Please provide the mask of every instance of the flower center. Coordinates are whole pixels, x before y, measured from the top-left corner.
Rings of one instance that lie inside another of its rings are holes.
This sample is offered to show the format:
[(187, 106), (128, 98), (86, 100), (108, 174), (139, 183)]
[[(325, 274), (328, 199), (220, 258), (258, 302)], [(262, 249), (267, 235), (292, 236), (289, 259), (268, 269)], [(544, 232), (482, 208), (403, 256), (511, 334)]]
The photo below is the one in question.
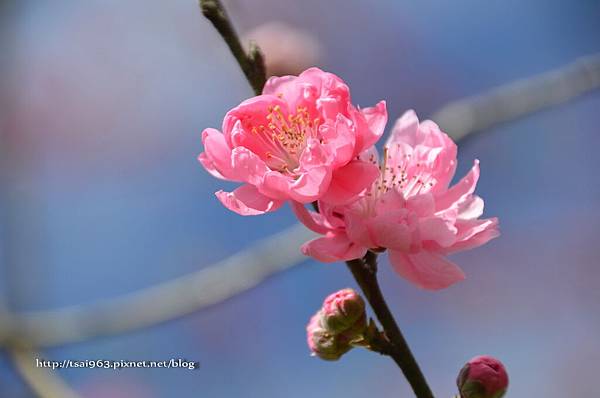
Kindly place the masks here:
[(293, 174), (295, 170), (299, 167), (301, 154), (306, 146), (307, 139), (313, 137), (318, 137), (318, 129), (320, 122), (319, 118), (312, 119), (309, 114), (307, 108), (303, 107), (298, 107), (295, 113), (288, 114), (287, 119), (278, 104), (275, 106), (269, 106), (266, 118), (268, 122), (267, 126), (261, 125), (252, 128), (252, 132), (260, 141), (263, 145), (264, 149), (262, 156), (269, 168), (285, 173)]
[[(395, 156), (391, 155), (388, 147), (383, 147), (383, 159), (379, 166), (380, 172), (380, 176), (373, 184), (370, 190), (366, 193), (367, 201), (367, 205), (366, 209), (371, 213), (374, 211), (374, 207), (379, 198), (392, 189), (402, 194), (405, 199), (428, 191), (435, 185), (435, 179), (427, 168), (423, 162), (415, 162), (412, 154), (400, 154), (398, 150)], [(369, 161), (376, 164), (375, 156), (372, 156)]]

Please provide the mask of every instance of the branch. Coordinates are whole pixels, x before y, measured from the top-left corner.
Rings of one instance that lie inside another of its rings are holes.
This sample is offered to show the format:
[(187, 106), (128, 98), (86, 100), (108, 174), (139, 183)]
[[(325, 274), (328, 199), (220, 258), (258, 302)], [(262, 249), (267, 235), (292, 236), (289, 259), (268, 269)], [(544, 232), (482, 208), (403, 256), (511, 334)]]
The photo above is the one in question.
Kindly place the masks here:
[(387, 304), (380, 289), (376, 275), (377, 271), (376, 258), (376, 254), (368, 251), (364, 261), (359, 259), (345, 262), (364, 294), (367, 300), (373, 309), (391, 345), (391, 349), (387, 352), (397, 364), (412, 388), (417, 398), (433, 398), (433, 395), (418, 365)]
[(298, 224), (258, 242), (252, 247), (194, 273), (123, 296), (89, 305), (46, 311), (25, 313), (20, 315), (0, 314), (0, 338), (5, 342), (12, 338), (24, 338), (36, 347), (48, 347), (86, 340), (102, 336), (117, 334), (161, 323), (178, 318), (208, 306), (218, 303), (255, 286), (270, 276), (285, 270), (307, 259), (297, 248), (315, 234)]
[(473, 133), (488, 129), (497, 124), (517, 119), (547, 108), (563, 103), (594, 90), (600, 88), (600, 53), (581, 58), (563, 67), (535, 76), (510, 83), (491, 90), (482, 94), (450, 103), (431, 116), (453, 139), (460, 140)]
[(247, 54), (242, 46), (239, 37), (235, 31), (224, 8), (219, 0), (200, 0), (199, 4), (203, 14), (214, 26), (229, 47), (254, 91), (256, 95), (260, 95), (266, 81), (266, 70), (264, 61), (264, 57), (259, 47), (253, 42), (250, 43), (250, 48)]
[(11, 346), (8, 350), (17, 370), (34, 393), (41, 398), (80, 398), (80, 396), (73, 390), (55, 373), (58, 371), (46, 368), (37, 368), (35, 360), (41, 356), (31, 350), (24, 347)]

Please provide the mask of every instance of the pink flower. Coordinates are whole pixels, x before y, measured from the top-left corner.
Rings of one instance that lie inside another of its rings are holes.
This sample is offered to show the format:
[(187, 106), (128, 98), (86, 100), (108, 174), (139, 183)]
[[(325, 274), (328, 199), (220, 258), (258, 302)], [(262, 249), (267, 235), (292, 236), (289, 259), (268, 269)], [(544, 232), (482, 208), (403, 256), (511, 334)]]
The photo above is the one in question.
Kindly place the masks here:
[(457, 384), (461, 394), (461, 398), (501, 398), (505, 393), (508, 387), (509, 381), (507, 373), (503, 364), (495, 358), (485, 355), (472, 358), (461, 370), (457, 378)]
[[(437, 290), (447, 287), (463, 279), (465, 275), (458, 266), (446, 259), (445, 255), (479, 246), (499, 235), (497, 218), (479, 219), (483, 212), (483, 199), (473, 194), (479, 175), (479, 162), (475, 161), (471, 171), (453, 187), (448, 186), (455, 172), (457, 148), (453, 141), (431, 121), (419, 122), (415, 113), (409, 110), (398, 120), (385, 146), (379, 177), (370, 188), (349, 204), (335, 205), (319, 202), (320, 213), (310, 212), (298, 204), (292, 206), (300, 220), (308, 227), (324, 236), (306, 243), (302, 248), (304, 253), (324, 262), (331, 262), (360, 258), (370, 249), (379, 251), (387, 248), (392, 267), (403, 277), (421, 288)], [(360, 154), (360, 158), (375, 164), (379, 163), (377, 152), (372, 148)]]
[(199, 155), (199, 161), (215, 177), (244, 183), (232, 192), (219, 191), (215, 194), (227, 208), (242, 215), (255, 215), (275, 210), (288, 200), (306, 203), (321, 200), (325, 203), (338, 204), (346, 203), (370, 185), (377, 178), (378, 170), (373, 164), (356, 158), (358, 154), (375, 143), (382, 134), (387, 118), (387, 112), (383, 101), (372, 108), (358, 109), (352, 104), (348, 87), (339, 77), (312, 67), (298, 76), (273, 77), (268, 80), (263, 90), (263, 94), (247, 100), (228, 112), (223, 122), (222, 133), (214, 129), (205, 129), (202, 135), (205, 151)]

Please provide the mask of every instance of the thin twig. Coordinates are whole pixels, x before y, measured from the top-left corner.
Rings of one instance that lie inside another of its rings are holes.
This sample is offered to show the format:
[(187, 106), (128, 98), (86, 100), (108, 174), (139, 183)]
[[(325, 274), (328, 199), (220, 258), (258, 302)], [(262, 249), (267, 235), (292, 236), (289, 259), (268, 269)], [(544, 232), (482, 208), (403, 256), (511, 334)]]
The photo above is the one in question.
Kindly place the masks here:
[(594, 90), (600, 88), (600, 53), (581, 58), (563, 67), (538, 75), (513, 82), (499, 87), (479, 95), (463, 99), (450, 103), (431, 116), (440, 126), (456, 140), (461, 139), (472, 133), (488, 129), (501, 123), (517, 119), (570, 100)]
[(386, 336), (391, 344), (391, 349), (389, 354), (401, 369), (405, 377), (411, 386), (417, 398), (433, 398), (433, 395), (420, 368), (413, 355), (394, 318), (384, 298), (378, 283), (377, 276), (376, 254), (369, 252), (364, 260), (358, 259), (346, 262), (348, 267), (376, 315), (381, 325)]
[(255, 42), (251, 42), (249, 51), (246, 53), (235, 30), (232, 25), (224, 8), (219, 0), (200, 0), (199, 4), (203, 14), (214, 26), (223, 38), (233, 54), (254, 91), (258, 95), (262, 92), (266, 79), (266, 71), (263, 54)]
[(71, 307), (54, 310), (26, 313), (18, 315), (0, 314), (0, 339), (7, 340), (16, 336), (24, 337), (36, 347), (47, 347), (88, 340), (96, 337), (117, 334), (165, 322), (188, 314), (213, 304), (218, 303), (255, 286), (267, 278), (307, 259), (298, 248), (306, 240), (312, 238), (314, 234), (301, 225), (297, 224), (279, 233), (258, 242), (251, 247), (212, 265), (191, 274), (123, 296), (89, 305)]
[(64, 380), (53, 373), (57, 371), (47, 368), (38, 368), (36, 365), (36, 359), (41, 358), (40, 354), (23, 347), (10, 346), (8, 350), (17, 370), (28, 385), (37, 396), (41, 398), (80, 398), (80, 396), (65, 383)]

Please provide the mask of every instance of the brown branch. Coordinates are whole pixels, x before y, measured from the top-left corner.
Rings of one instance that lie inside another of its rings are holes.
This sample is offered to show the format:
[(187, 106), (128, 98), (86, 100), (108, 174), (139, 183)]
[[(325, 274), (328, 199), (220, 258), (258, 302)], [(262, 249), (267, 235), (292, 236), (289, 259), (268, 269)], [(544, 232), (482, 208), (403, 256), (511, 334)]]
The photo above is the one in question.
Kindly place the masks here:
[(392, 314), (382, 294), (377, 278), (377, 274), (376, 253), (368, 252), (364, 260), (358, 259), (346, 262), (348, 267), (375, 313), (391, 346), (386, 354), (390, 356), (400, 368), (405, 377), (411, 386), (417, 398), (433, 398), (433, 395), (419, 366), (415, 359)]
[(264, 57), (259, 47), (253, 42), (250, 43), (250, 48), (248, 52), (245, 51), (241, 43), (238, 35), (232, 25), (224, 8), (219, 0), (200, 0), (199, 4), (203, 14), (214, 26), (226, 43), (240, 66), (247, 79), (251, 85), (256, 95), (261, 93), (266, 81), (266, 70), (264, 61)]

